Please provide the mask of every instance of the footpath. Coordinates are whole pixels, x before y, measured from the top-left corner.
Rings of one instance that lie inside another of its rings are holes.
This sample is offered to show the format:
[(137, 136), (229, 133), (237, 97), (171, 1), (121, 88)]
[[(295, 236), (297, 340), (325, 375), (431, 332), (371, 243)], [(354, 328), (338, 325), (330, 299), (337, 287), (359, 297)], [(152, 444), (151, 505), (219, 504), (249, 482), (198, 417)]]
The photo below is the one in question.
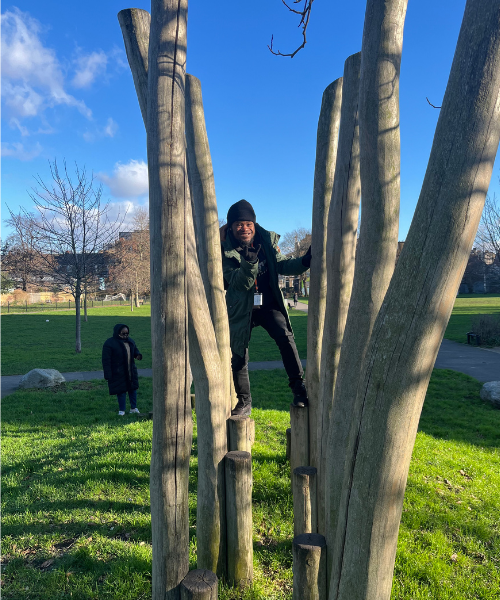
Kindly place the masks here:
[[(500, 380), (500, 348), (490, 349), (467, 345), (443, 339), (434, 368), (455, 370), (475, 378), (481, 382)], [(1, 381), (1, 399), (17, 390), (22, 375), (2, 376)], [(103, 379), (103, 371), (92, 371), (88, 372), (77, 372), (61, 373), (67, 381), (85, 381), (97, 379)], [(249, 370), (263, 370), (284, 369), (282, 361), (262, 361), (260, 362), (249, 362)], [(138, 369), (139, 376), (152, 377), (152, 369)], [(307, 313), (307, 304), (299, 302), (296, 308)], [(307, 363), (305, 358), (302, 362), (304, 368)]]

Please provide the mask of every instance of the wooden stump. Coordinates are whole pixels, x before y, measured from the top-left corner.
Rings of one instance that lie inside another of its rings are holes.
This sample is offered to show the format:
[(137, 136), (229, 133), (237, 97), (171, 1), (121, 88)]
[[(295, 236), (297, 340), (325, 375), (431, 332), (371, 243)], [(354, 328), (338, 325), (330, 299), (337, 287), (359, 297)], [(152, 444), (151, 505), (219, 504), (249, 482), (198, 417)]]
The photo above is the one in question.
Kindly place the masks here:
[(287, 460), (290, 460), (291, 452), (291, 428), (287, 428), (286, 431), (286, 456)]
[(317, 534), (302, 534), (295, 537), (293, 541), (293, 593), (292, 600), (327, 600), (326, 559), (326, 544), (324, 536)]
[(226, 493), (227, 542), (228, 570), (228, 580), (234, 586), (245, 587), (251, 584), (253, 579), (253, 553), (252, 530), (252, 476), (251, 453), (243, 451), (234, 451), (226, 453), (225, 459)]
[(218, 600), (218, 577), (211, 571), (203, 569), (197, 569), (189, 572), (182, 582), (180, 588), (180, 596), (181, 600)]
[(307, 407), (298, 407), (291, 403), (290, 408), (291, 432), (290, 465), (291, 467), (291, 472), (293, 475), (293, 470), (297, 467), (309, 465), (309, 424), (308, 419), (309, 415)]
[(317, 483), (317, 468), (308, 466), (302, 466), (294, 468), (292, 484), (293, 496), (294, 526), (294, 535), (297, 536), (304, 533), (316, 533), (317, 529), (317, 499), (316, 495)]
[(235, 415), (228, 418), (228, 447), (229, 451), (238, 451), (251, 452), (252, 440), (255, 434), (255, 422), (247, 416), (239, 415)]

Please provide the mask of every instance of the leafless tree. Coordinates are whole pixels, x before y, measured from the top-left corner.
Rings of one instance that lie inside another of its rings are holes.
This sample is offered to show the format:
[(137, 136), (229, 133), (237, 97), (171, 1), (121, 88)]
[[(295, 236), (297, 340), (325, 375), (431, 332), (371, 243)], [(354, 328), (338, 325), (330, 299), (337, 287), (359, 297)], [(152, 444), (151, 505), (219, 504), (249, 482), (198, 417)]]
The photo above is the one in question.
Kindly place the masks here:
[[(300, 227), (292, 231), (285, 233), (280, 239), (279, 246), (282, 253), (293, 258), (296, 258), (304, 255), (311, 244), (311, 229)], [(301, 289), (305, 289), (305, 284), (309, 271), (299, 276), (300, 286)]]
[(496, 255), (500, 255), (500, 204), (495, 195), (491, 196), (487, 196), (475, 242), (475, 246), (484, 251), (494, 252)]
[[(50, 165), (52, 181), (47, 185), (38, 175), (35, 179), (39, 187), (34, 189), (30, 195), (39, 214), (38, 218), (31, 220), (37, 236), (36, 251), (42, 266), (46, 273), (51, 275), (55, 282), (70, 289), (75, 300), (76, 312), (76, 353), (81, 352), (80, 302), (86, 284), (99, 273), (103, 266), (104, 260), (103, 250), (116, 239), (122, 221), (119, 214), (114, 220), (109, 216), (109, 203), (102, 203), (102, 186), (96, 186), (93, 175), (75, 165), (75, 175), (70, 175), (65, 161), (61, 172), (55, 159)], [(29, 214), (25, 212), (25, 217), (29, 219)]]
[(313, 0), (293, 0), (292, 5), (296, 6), (303, 3), (302, 11), (288, 5), (284, 0), (282, 0), (283, 3), (290, 12), (300, 16), (300, 21), (298, 27), (302, 29), (303, 42), (291, 53), (283, 53), (280, 51), (275, 51), (273, 48), (273, 40), (274, 36), (271, 37), (271, 42), (268, 47), (272, 54), (292, 58), (303, 48), (304, 48), (307, 42), (306, 35), (311, 13)]
[(2, 248), (2, 270), (8, 273), (13, 280), (16, 287), (21, 287), (22, 291), (27, 291), (31, 284), (35, 283), (39, 283), (41, 271), (40, 264), (36, 249), (38, 242), (39, 234), (35, 225), (36, 215), (32, 213), (26, 213), (20, 212), (16, 214), (7, 206), (11, 218), (6, 220), (6, 224), (13, 228), (13, 233), (7, 237), (5, 245)]

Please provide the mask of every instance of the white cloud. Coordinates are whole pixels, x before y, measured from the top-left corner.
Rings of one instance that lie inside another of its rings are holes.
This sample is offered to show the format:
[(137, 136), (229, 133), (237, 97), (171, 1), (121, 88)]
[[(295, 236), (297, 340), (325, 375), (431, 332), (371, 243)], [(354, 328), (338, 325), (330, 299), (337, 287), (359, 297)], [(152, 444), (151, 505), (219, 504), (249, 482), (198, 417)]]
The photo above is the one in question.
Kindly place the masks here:
[(116, 163), (115, 167), (111, 176), (105, 173), (101, 173), (97, 174), (98, 179), (108, 186), (112, 195), (119, 198), (124, 198), (139, 197), (147, 195), (149, 190), (148, 179), (148, 170), (147, 165), (144, 161), (130, 160), (128, 164)]
[(23, 161), (29, 161), (39, 155), (42, 151), (42, 146), (37, 142), (34, 147), (30, 149), (26, 149), (22, 143), (15, 142), (11, 144), (7, 143), (2, 143), (1, 151), (1, 155), (5, 157), (9, 157)]
[(77, 88), (87, 88), (91, 86), (97, 76), (104, 74), (107, 66), (108, 58), (105, 52), (101, 50), (85, 55), (81, 55), (77, 57), (75, 61), (77, 66), (76, 72), (72, 81), (72, 85)]
[(118, 125), (111, 117), (107, 119), (107, 123), (104, 129), (104, 135), (112, 138), (117, 133), (118, 129)]
[(39, 37), (41, 26), (37, 20), (16, 8), (12, 11), (5, 12), (2, 16), (2, 38), (1, 42), (2, 62), (2, 74), (4, 81), (2, 88), (2, 95), (13, 117), (31, 117), (41, 114), (46, 108), (58, 105), (65, 105), (74, 107), (89, 120), (92, 115), (91, 110), (81, 101), (67, 93), (64, 88), (64, 76), (59, 62), (54, 51), (44, 46)]
[(21, 124), (18, 119), (14, 118), (11, 118), (9, 122), (11, 128), (17, 128), (21, 134), (21, 136), (25, 137), (30, 135), (28, 128), (22, 125)]

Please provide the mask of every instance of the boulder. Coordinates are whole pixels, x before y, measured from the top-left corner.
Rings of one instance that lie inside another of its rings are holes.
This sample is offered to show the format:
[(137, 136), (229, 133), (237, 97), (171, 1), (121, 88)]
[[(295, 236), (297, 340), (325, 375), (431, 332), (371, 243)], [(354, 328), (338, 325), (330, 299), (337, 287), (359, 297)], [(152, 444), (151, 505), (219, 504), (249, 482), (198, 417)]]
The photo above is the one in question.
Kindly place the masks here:
[(480, 392), (480, 396), (482, 400), (488, 401), (492, 403), (495, 407), (500, 409), (500, 381), (492, 381), (484, 384)]
[(33, 369), (22, 377), (18, 388), (46, 388), (55, 386), (65, 382), (65, 379), (60, 372), (54, 369)]

